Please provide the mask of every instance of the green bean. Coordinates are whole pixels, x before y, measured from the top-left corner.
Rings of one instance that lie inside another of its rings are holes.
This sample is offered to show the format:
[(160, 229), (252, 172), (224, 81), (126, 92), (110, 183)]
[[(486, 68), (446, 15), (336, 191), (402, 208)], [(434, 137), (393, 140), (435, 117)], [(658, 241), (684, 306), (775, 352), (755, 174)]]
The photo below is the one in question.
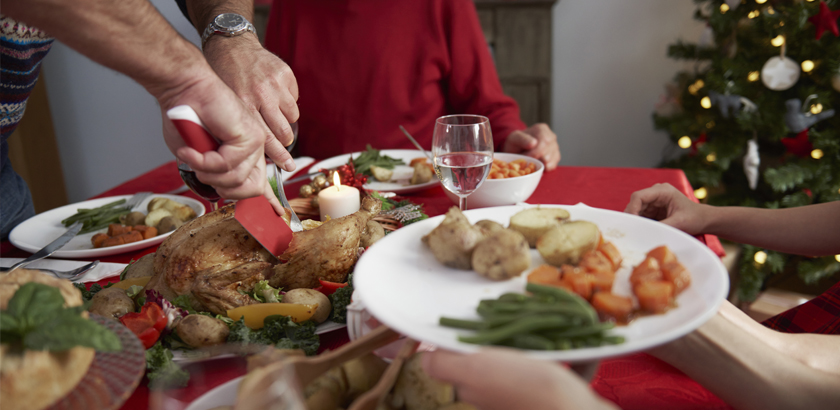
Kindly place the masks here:
[(553, 330), (542, 332), (543, 335), (553, 339), (557, 339), (587, 336), (601, 333), (606, 330), (612, 329), (615, 324), (608, 322), (604, 322), (598, 324), (561, 330)]
[(460, 336), (459, 340), (466, 343), (481, 344), (493, 344), (512, 337), (517, 334), (526, 333), (564, 325), (567, 322), (565, 318), (553, 316), (535, 316), (492, 329), (478, 332), (473, 336)]
[(496, 300), (502, 302), (525, 302), (531, 300), (533, 298), (523, 294), (509, 292), (502, 295)]
[(564, 289), (532, 283), (527, 283), (526, 287), (526, 291), (534, 293), (552, 296), (560, 300), (572, 301), (582, 308), (586, 314), (588, 324), (594, 324), (599, 322), (597, 313), (588, 302), (578, 295)]
[(560, 339), (554, 341), (555, 345), (555, 349), (560, 350), (569, 350), (573, 348), (573, 347), (572, 343), (570, 339)]
[(486, 322), (477, 321), (451, 318), (445, 317), (441, 317), (439, 320), (439, 324), (442, 326), (465, 329), (476, 330), (482, 330), (487, 328), (488, 326)]
[(554, 350), (555, 345), (554, 342), (547, 338), (534, 334), (518, 334), (511, 337), (512, 346), (523, 349), (536, 350)]
[[(485, 323), (487, 323), (487, 327), (492, 329), (501, 326), (530, 317), (535, 316), (535, 313), (516, 313), (512, 314), (506, 313), (504, 314), (496, 314), (484, 318)], [(556, 316), (565, 319), (566, 322), (565, 327), (572, 326), (580, 322), (570, 318), (562, 316)]]

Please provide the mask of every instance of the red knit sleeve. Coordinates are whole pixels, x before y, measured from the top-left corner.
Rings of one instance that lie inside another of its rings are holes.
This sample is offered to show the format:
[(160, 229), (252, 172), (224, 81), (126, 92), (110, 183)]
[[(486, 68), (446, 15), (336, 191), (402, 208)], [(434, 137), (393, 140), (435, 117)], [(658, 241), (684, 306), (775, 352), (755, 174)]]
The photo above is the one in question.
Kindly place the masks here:
[(519, 108), (514, 99), (504, 94), (486, 41), (481, 28), (476, 10), (472, 0), (446, 0), (444, 8), (443, 23), (449, 49), (451, 68), (447, 80), (448, 104), (451, 112), (483, 115), (489, 118), (497, 149), (512, 131), (525, 129), (526, 125), (520, 119)]

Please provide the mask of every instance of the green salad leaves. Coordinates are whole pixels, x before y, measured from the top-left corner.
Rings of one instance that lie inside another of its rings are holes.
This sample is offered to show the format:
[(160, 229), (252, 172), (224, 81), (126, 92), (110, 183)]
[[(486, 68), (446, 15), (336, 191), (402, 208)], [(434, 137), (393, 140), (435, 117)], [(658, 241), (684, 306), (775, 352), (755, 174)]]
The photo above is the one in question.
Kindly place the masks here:
[(19, 288), (9, 302), (6, 310), (0, 311), (0, 338), (4, 342), (30, 350), (65, 351), (77, 346), (89, 347), (101, 351), (118, 351), (122, 348), (119, 338), (104, 326), (80, 316), (86, 306), (81, 306), (68, 308), (64, 307), (65, 301), (59, 289), (41, 283), (29, 282)]
[(371, 170), (370, 169), (371, 165), (388, 169), (393, 169), (397, 165), (406, 165), (403, 160), (390, 157), (386, 155), (382, 155), (379, 150), (373, 148), (368, 144), (365, 151), (360, 154), (357, 158), (351, 160), (357, 173), (372, 176)]

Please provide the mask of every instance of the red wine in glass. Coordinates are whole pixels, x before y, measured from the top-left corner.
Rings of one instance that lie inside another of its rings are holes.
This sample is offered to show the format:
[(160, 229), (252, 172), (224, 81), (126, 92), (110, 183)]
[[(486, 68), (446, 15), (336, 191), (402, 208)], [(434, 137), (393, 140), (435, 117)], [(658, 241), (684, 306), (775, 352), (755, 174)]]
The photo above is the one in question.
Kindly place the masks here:
[(178, 168), (180, 176), (187, 186), (197, 195), (210, 202), (215, 211), (218, 207), (218, 203), (221, 199), (221, 197), (213, 187), (202, 182), (198, 179), (195, 172), (185, 163), (178, 161)]

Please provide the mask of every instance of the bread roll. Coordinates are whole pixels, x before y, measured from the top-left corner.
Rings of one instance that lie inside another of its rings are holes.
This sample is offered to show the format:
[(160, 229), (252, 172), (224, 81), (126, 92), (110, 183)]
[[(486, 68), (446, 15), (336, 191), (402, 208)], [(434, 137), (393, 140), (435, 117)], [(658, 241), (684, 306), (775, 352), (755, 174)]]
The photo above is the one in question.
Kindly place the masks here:
[[(43, 409), (66, 395), (82, 378), (87, 372), (94, 358), (95, 352), (93, 348), (77, 347), (61, 352), (37, 351), (26, 350), (22, 351), (4, 343), (0, 345), (0, 396), (3, 409)], [(67, 307), (80, 306), (82, 302), (81, 294), (69, 281), (57, 279), (43, 272), (20, 268), (10, 273), (0, 276), (0, 309), (5, 310), (10, 300), (21, 285), (30, 282), (37, 282), (58, 288), (64, 298)]]

